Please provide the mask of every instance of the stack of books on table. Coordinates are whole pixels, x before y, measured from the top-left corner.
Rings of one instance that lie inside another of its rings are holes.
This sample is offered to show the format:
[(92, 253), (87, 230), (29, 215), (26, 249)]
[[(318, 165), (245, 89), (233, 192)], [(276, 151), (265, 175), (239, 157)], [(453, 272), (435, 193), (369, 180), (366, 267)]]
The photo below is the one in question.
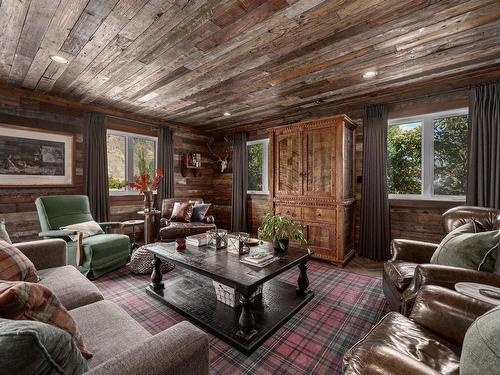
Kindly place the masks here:
[(206, 246), (208, 243), (208, 237), (206, 233), (202, 233), (202, 234), (193, 235), (189, 236), (186, 237), (186, 244), (188, 245), (200, 247), (202, 246)]
[(271, 253), (269, 254), (258, 254), (254, 256), (250, 256), (240, 259), (240, 262), (251, 265), (256, 266), (261, 268), (266, 266), (272, 263), (278, 259), (280, 259), (278, 257), (274, 256), (275, 255)]

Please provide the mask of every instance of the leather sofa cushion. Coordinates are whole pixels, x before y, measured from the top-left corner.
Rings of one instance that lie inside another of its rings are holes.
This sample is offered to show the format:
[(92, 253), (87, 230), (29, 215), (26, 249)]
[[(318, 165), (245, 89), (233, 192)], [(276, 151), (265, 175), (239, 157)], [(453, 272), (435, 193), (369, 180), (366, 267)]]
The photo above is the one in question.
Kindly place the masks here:
[[(434, 371), (440, 374), (457, 374), (460, 361), (460, 350), (433, 333), (413, 322), (399, 313), (392, 312), (388, 314), (370, 331), (368, 335), (347, 351), (343, 359), (345, 374), (388, 373), (401, 373), (397, 370), (405, 367), (405, 361), (412, 367), (416, 365), (422, 366), (422, 373), (430, 373)], [(394, 363), (384, 360), (384, 353), (392, 353), (391, 358)]]
[(215, 229), (216, 228), (215, 224), (210, 224), (199, 222), (192, 222), (188, 223), (178, 222), (171, 222), (168, 226), (160, 229), (160, 235), (162, 239), (171, 239), (180, 238), (196, 234), (203, 233), (211, 229)]
[(417, 263), (396, 260), (394, 261), (390, 260), (384, 263), (384, 273), (400, 291), (402, 291), (407, 288), (413, 278), (415, 270)]

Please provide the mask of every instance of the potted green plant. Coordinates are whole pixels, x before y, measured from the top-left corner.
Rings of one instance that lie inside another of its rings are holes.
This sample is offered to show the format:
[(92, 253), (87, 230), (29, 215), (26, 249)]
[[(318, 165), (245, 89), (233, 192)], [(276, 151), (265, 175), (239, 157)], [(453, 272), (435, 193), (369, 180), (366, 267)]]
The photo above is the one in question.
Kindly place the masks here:
[(288, 248), (290, 239), (293, 240), (298, 241), (301, 246), (307, 246), (309, 243), (304, 236), (303, 227), (300, 223), (295, 222), (292, 218), (273, 212), (268, 212), (265, 216), (258, 231), (259, 235), (259, 239), (272, 242), (274, 250), (279, 253), (286, 253)]

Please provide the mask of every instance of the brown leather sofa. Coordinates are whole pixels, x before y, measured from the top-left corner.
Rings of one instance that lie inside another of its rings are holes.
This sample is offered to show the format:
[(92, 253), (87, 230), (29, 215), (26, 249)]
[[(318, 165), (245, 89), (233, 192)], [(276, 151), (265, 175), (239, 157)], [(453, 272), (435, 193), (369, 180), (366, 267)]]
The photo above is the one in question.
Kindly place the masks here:
[[(500, 257), (498, 260), (495, 274), (452, 267), (433, 265), (429, 264), (430, 260), (438, 245), (433, 243), (401, 239), (396, 239), (391, 242), (391, 249), (392, 259), (384, 263), (383, 274), (383, 287), (384, 293), (392, 309), (408, 316), (410, 312), (418, 290), (424, 285), (439, 285), (452, 289), (455, 283), (464, 281), (484, 283), (500, 287)], [(466, 223), (467, 220), (473, 219), (482, 225), (484, 230), (492, 230), (500, 228), (500, 210), (496, 209), (466, 206), (459, 206), (446, 211), (441, 217), (446, 234)]]
[(199, 198), (172, 198), (162, 200), (162, 206), (160, 224), (160, 237), (161, 241), (170, 241), (192, 235), (203, 233), (211, 229), (216, 229), (214, 216), (206, 215), (203, 222), (173, 222), (169, 220), (172, 214), (172, 210), (175, 202), (182, 202), (203, 203), (203, 199)]
[(438, 374), (459, 374), (460, 355), (463, 342), (466, 331), (476, 318), (484, 314), (494, 306), (441, 287), (431, 286), (426, 286), (419, 291), (413, 310), (408, 318), (396, 312), (392, 312), (383, 317), (367, 335), (344, 354), (343, 361), (344, 374), (348, 375), (359, 374), (403, 374), (407, 375)]

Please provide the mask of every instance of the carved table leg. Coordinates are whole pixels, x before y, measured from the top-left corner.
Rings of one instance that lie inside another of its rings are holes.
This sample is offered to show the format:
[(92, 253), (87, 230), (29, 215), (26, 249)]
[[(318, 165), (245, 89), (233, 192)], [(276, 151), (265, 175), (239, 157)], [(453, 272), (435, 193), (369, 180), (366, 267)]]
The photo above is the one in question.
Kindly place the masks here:
[(298, 287), (296, 290), (297, 295), (302, 296), (308, 293), (309, 292), (308, 285), (309, 287), (309, 282), (307, 274), (307, 268), (308, 270), (307, 262), (303, 262), (298, 265), (300, 272), (297, 282), (298, 283)]
[(162, 275), (160, 267), (161, 265), (161, 260), (155, 255), (153, 255), (153, 259), (152, 264), (154, 267), (151, 276), (151, 281), (150, 285), (154, 291), (160, 291), (164, 289), (164, 285), (162, 282)]
[[(254, 328), (255, 320), (250, 308), (251, 303), (253, 302), (253, 298), (249, 297), (242, 293), (240, 298), (240, 302), (242, 307), (241, 313), (239, 319), (239, 327), (240, 329), (237, 334), (243, 337), (247, 340), (249, 340), (258, 332)], [(251, 293), (248, 294), (251, 295)]]

